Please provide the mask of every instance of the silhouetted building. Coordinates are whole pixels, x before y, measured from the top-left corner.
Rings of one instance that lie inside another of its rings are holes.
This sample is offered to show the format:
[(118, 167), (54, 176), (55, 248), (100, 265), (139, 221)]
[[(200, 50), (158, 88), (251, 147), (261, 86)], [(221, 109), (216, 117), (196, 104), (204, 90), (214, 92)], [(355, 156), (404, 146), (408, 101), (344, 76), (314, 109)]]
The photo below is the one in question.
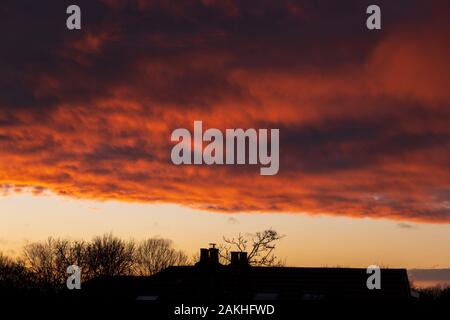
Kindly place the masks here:
[(371, 275), (361, 268), (314, 268), (292, 267), (253, 267), (248, 264), (247, 252), (231, 252), (230, 264), (224, 265), (219, 263), (219, 250), (213, 246), (208, 249), (201, 249), (199, 262), (194, 266), (178, 266), (170, 267), (150, 277), (123, 276), (119, 277), (105, 277), (92, 280), (85, 284), (83, 289), (91, 294), (121, 297), (136, 300), (174, 302), (178, 301), (189, 302), (260, 301), (270, 301), (289, 302), (319, 300), (331, 301), (350, 300), (393, 300), (397, 301), (410, 299), (410, 289), (406, 269), (381, 269), (381, 290), (369, 290), (366, 284), (367, 278)]

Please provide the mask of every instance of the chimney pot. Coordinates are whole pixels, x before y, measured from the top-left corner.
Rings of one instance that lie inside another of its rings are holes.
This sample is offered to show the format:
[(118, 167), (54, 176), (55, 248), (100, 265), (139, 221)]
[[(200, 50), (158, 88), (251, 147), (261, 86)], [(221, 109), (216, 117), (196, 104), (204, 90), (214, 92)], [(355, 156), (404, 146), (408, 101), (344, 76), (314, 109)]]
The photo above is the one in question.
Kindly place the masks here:
[(216, 248), (210, 248), (209, 251), (209, 260), (211, 264), (219, 264), (219, 250)]

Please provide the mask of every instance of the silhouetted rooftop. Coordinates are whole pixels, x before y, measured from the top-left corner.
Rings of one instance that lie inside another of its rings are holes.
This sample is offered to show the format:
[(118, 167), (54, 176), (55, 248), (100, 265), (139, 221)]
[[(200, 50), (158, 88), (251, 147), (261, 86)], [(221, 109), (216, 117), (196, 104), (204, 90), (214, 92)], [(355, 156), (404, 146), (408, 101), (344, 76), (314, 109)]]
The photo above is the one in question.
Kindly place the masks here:
[(126, 276), (97, 278), (87, 283), (83, 288), (94, 294), (123, 296), (132, 299), (168, 301), (201, 301), (205, 302), (246, 300), (244, 301), (265, 300), (290, 301), (323, 300), (405, 300), (410, 298), (410, 291), (406, 269), (381, 269), (381, 290), (369, 290), (366, 285), (366, 281), (369, 276), (365, 269), (351, 268), (304, 268), (282, 267), (255, 267), (239, 268), (219, 265), (214, 267), (182, 266), (168, 268), (153, 276), (145, 277)]

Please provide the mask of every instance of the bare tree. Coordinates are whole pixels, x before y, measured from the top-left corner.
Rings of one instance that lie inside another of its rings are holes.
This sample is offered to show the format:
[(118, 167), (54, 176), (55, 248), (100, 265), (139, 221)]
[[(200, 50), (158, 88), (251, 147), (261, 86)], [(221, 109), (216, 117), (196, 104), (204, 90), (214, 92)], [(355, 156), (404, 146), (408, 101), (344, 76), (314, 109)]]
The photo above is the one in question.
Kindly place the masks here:
[(85, 242), (81, 241), (71, 241), (66, 239), (60, 240), (59, 239), (55, 241), (55, 251), (56, 259), (58, 263), (66, 267), (74, 264), (80, 266), (85, 265), (85, 260), (86, 250), (87, 246)]
[(281, 235), (276, 231), (272, 229), (268, 229), (261, 232), (257, 232), (254, 234), (246, 237), (240, 234), (235, 238), (229, 238), (223, 237), (225, 244), (220, 246), (220, 256), (223, 261), (230, 262), (230, 252), (233, 251), (248, 252), (248, 261), (250, 265), (259, 266), (280, 266), (284, 264), (275, 254), (274, 251), (276, 248), (276, 243), (285, 236)]
[(188, 260), (186, 254), (173, 248), (171, 240), (161, 239), (149, 239), (140, 243), (137, 249), (133, 241), (124, 241), (110, 234), (106, 234), (95, 238), (90, 242), (76, 241), (49, 238), (46, 242), (29, 244), (24, 249), (25, 262), (29, 270), (40, 284), (49, 288), (57, 288), (63, 286), (68, 276), (66, 272), (68, 266), (75, 264), (81, 268), (83, 281), (102, 275), (112, 276), (134, 274), (151, 275), (169, 266), (187, 264)]
[(72, 241), (65, 239), (58, 239), (54, 241), (54, 248), (55, 262), (57, 270), (62, 273), (61, 277), (64, 284), (67, 277), (67, 267), (71, 265), (76, 265), (81, 268), (83, 281), (87, 280), (89, 278), (87, 273), (83, 274), (83, 271), (88, 269), (86, 261), (86, 252), (87, 246), (85, 242), (81, 241)]
[(61, 278), (62, 271), (58, 270), (55, 252), (55, 239), (49, 237), (46, 242), (40, 243), (33, 243), (29, 244), (24, 247), (24, 254), (25, 262), (28, 268), (42, 286), (53, 287), (59, 286), (63, 281)]
[(0, 294), (3, 292), (11, 293), (11, 291), (25, 289), (30, 288), (34, 285), (34, 280), (31, 273), (26, 268), (23, 261), (19, 259), (14, 260), (4, 255), (0, 251)]
[(61, 287), (65, 283), (67, 276), (66, 270), (68, 266), (74, 264), (79, 266), (83, 269), (86, 265), (86, 246), (84, 242), (72, 241), (65, 239), (60, 239), (48, 238), (46, 242), (42, 243), (32, 243), (24, 247), (24, 252), (25, 264), (34, 275), (37, 281), (44, 285), (54, 288)]
[(136, 262), (135, 271), (138, 275), (152, 275), (170, 266), (183, 265), (188, 264), (189, 260), (188, 256), (183, 252), (174, 249), (172, 241), (167, 239), (151, 238), (143, 241), (137, 246), (135, 258)]
[(135, 246), (133, 241), (125, 241), (113, 236), (112, 234), (106, 234), (100, 237), (95, 237), (91, 242), (87, 244), (85, 252), (85, 262), (87, 269), (88, 276), (93, 277), (101, 275), (114, 276), (131, 274), (134, 263)]

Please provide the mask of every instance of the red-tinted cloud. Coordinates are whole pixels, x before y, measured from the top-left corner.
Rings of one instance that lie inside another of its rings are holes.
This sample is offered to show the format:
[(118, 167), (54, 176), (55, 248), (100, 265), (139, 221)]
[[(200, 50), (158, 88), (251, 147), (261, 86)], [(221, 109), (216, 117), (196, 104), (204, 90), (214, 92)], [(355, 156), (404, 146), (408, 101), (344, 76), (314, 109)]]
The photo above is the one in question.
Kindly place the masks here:
[[(365, 4), (359, 1), (335, 4), (330, 1), (183, 1), (134, 1), (105, 0), (82, 2), (83, 30), (68, 32), (59, 12), (65, 12), (64, 1), (56, 5), (42, 1), (36, 8), (28, 3), (12, 2), (3, 18), (1, 30), (13, 30), (3, 38), (0, 63), (0, 183), (6, 186), (35, 186), (40, 193), (43, 187), (72, 197), (149, 202), (171, 202), (214, 211), (263, 211), (339, 215), (448, 223), (450, 219), (450, 132), (449, 53), (449, 21), (441, 2), (383, 2), (383, 31), (369, 32), (364, 23)], [(259, 166), (174, 166), (170, 160), (170, 133), (181, 126), (192, 130), (193, 120), (203, 120), (204, 127), (231, 128), (280, 128), (280, 173), (275, 176), (259, 176)]]

